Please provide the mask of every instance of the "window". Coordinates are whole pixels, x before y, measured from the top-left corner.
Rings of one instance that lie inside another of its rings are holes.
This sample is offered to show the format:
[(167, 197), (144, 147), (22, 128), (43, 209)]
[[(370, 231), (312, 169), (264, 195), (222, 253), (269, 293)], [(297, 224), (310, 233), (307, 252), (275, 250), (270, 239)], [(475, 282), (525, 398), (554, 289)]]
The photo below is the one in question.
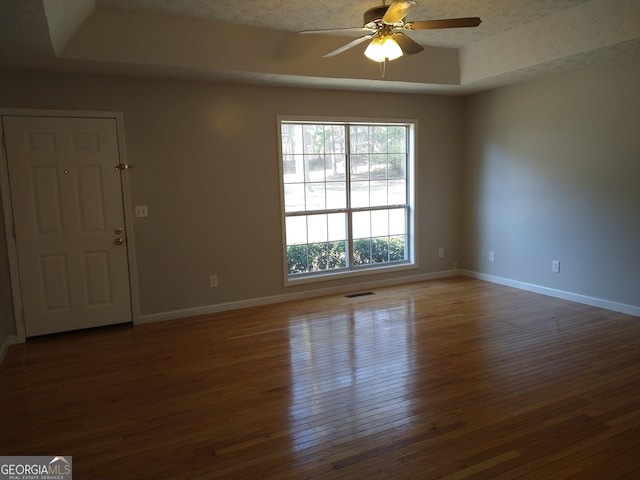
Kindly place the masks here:
[(347, 274), (379, 268), (405, 267), (413, 264), (414, 224), (413, 191), (413, 123), (379, 123), (292, 121), (280, 119), (279, 123), (284, 244), (286, 277), (289, 281), (335, 274)]

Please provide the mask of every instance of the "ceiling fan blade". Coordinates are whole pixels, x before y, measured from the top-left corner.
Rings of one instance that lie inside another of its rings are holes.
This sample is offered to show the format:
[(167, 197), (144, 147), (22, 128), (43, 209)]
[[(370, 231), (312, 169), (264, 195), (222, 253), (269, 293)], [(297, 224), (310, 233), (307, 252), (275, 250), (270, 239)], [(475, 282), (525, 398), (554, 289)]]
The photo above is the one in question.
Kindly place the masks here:
[(343, 52), (364, 42), (373, 38), (374, 38), (375, 34), (371, 35), (367, 35), (356, 39), (342, 46), (323, 55), (324, 58), (334, 56)]
[(360, 32), (368, 32), (373, 30), (363, 27), (350, 27), (346, 28), (324, 29), (306, 30), (298, 32), (300, 34), (326, 34), (337, 33)]
[(408, 22), (404, 24), (404, 29), (409, 30), (421, 30), (438, 29), (451, 28), (472, 27), (476, 27), (481, 24), (481, 19), (478, 17), (468, 17), (464, 18), (446, 19)]
[(416, 0), (394, 0), (388, 8), (381, 21), (385, 24), (394, 24), (404, 19), (408, 12), (410, 8), (416, 4)]
[(404, 53), (408, 55), (412, 55), (420, 52), (424, 50), (424, 47), (423, 47), (408, 36), (403, 33), (394, 33), (393, 37), (396, 41)]

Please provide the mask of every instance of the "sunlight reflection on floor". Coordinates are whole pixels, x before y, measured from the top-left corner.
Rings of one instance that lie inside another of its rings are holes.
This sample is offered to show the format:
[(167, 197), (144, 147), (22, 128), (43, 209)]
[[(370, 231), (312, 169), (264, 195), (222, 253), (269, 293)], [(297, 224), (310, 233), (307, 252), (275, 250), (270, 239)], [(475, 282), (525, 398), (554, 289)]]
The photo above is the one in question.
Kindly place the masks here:
[[(411, 380), (415, 368), (414, 361), (413, 324), (406, 321), (413, 306), (411, 300), (403, 299), (386, 308), (353, 308), (347, 312), (322, 318), (292, 319), (289, 328), (292, 382), (291, 402), (289, 412), (295, 452), (329, 441), (337, 446), (342, 438), (353, 439), (374, 434), (375, 427), (371, 423), (371, 409), (379, 409), (380, 425), (386, 425), (390, 422), (407, 422), (410, 416), (407, 411)], [(359, 418), (367, 416), (366, 426), (360, 426)], [(327, 418), (337, 410), (341, 413), (328, 422)], [(371, 388), (374, 383), (380, 386)]]

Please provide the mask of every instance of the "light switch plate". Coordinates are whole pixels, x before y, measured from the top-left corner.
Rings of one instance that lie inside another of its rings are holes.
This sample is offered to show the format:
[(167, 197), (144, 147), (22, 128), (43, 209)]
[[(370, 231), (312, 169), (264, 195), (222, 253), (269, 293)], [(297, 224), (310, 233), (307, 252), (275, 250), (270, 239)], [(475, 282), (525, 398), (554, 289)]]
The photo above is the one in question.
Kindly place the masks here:
[(135, 206), (135, 216), (138, 217), (148, 217), (148, 207), (145, 205), (141, 206)]

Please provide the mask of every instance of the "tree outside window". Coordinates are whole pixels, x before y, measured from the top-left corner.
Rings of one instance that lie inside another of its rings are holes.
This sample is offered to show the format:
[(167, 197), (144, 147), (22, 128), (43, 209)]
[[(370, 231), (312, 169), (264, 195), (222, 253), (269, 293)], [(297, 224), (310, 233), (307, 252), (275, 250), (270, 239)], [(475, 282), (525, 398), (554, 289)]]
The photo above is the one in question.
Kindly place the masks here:
[(410, 244), (414, 233), (409, 230), (414, 216), (411, 198), (412, 145), (411, 144), (413, 124), (398, 123), (303, 122), (280, 120), (280, 128), (283, 211), (287, 277), (291, 279), (394, 265), (412, 263)]

